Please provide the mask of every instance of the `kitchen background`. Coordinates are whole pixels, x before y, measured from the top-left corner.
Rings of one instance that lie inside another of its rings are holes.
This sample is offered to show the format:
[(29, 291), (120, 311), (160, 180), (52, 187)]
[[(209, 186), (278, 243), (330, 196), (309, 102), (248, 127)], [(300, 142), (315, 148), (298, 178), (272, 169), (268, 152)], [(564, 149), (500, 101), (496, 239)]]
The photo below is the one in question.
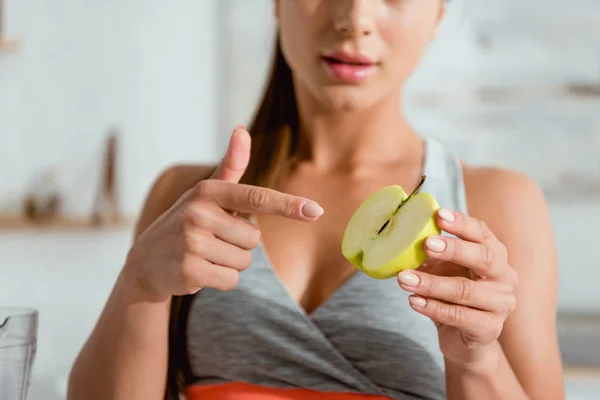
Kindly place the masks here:
[[(39, 339), (29, 399), (63, 400), (65, 380), (76, 353), (94, 325), (130, 244), (132, 223), (152, 181), (168, 165), (185, 162), (214, 163), (220, 159), (233, 125), (247, 121), (260, 91), (271, 48), (273, 23), (271, 0), (182, 0), (177, 2), (93, 0), (3, 0), (0, 28), (0, 305), (31, 306), (40, 310)], [(469, 163), (506, 166), (529, 174), (546, 190), (560, 254), (559, 325), (569, 399), (596, 399), (600, 397), (600, 275), (600, 249), (595, 240), (600, 218), (600, 3), (596, 0), (510, 0), (463, 0), (450, 3), (449, 15), (440, 34), (408, 87), (406, 105), (415, 126), (422, 132), (445, 141)], [(63, 216), (42, 226), (30, 220), (45, 216), (27, 199), (38, 193), (51, 197), (54, 192)]]

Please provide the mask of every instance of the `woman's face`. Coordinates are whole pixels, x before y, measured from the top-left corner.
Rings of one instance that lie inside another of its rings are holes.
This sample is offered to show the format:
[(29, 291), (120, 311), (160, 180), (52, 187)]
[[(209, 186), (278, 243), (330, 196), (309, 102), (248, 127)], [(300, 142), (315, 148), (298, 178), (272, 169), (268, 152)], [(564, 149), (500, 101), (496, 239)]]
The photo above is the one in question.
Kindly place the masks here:
[(424, 51), (434, 36), (445, 11), (445, 0), (275, 0), (275, 10), (279, 25), (282, 51), (295, 76), (295, 81), (300, 91), (313, 96), (326, 108), (332, 110), (356, 110), (368, 108), (390, 96), (399, 96), (402, 86), (418, 64)]

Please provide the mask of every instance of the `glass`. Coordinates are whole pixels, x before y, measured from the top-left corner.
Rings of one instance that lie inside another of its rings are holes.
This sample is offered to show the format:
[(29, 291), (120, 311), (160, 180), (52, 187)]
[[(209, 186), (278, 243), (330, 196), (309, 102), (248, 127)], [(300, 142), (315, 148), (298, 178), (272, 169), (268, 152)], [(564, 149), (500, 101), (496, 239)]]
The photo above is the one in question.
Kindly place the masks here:
[(0, 307), (0, 400), (26, 400), (29, 386), (31, 371), (36, 350), (38, 322), (38, 310), (17, 308), (6, 308)]

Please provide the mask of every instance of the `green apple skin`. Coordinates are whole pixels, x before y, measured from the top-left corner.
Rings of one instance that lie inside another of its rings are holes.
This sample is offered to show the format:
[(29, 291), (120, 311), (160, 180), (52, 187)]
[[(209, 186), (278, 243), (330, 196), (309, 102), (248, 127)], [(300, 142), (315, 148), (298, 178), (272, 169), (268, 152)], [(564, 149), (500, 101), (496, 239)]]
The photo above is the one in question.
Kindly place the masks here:
[(354, 257), (348, 259), (354, 266), (367, 275), (375, 279), (388, 279), (393, 277), (403, 270), (415, 269), (422, 265), (428, 258), (424, 248), (424, 242), (427, 237), (441, 234), (441, 230), (437, 224), (436, 219), (437, 211), (440, 207), (435, 198), (429, 193), (424, 192), (416, 195), (411, 201), (418, 197), (427, 197), (427, 201), (432, 204), (432, 214), (412, 243), (412, 244), (397, 256), (377, 269), (372, 269), (366, 268), (363, 264), (363, 254), (362, 252)]

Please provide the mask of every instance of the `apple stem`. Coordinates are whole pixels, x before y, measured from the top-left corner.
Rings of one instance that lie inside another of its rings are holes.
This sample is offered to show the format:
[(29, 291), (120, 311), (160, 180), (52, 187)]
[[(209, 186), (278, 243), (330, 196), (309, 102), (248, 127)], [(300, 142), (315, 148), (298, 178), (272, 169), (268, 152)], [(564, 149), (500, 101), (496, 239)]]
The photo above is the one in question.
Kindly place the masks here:
[[(395, 215), (400, 209), (413, 195), (417, 194), (422, 187), (425, 182), (427, 176), (423, 175), (422, 175), (419, 183), (415, 189), (410, 193), (404, 201), (402, 201), (392, 215)], [(384, 230), (388, 227), (391, 221), (390, 217), (378, 231), (374, 236), (375, 237), (381, 235)]]
[(426, 180), (426, 176), (422, 175), (419, 183), (415, 189), (409, 194), (405, 200), (401, 202), (401, 203), (395, 211), (394, 214), (396, 214), (403, 205), (416, 194), (417, 194), (424, 184)]

